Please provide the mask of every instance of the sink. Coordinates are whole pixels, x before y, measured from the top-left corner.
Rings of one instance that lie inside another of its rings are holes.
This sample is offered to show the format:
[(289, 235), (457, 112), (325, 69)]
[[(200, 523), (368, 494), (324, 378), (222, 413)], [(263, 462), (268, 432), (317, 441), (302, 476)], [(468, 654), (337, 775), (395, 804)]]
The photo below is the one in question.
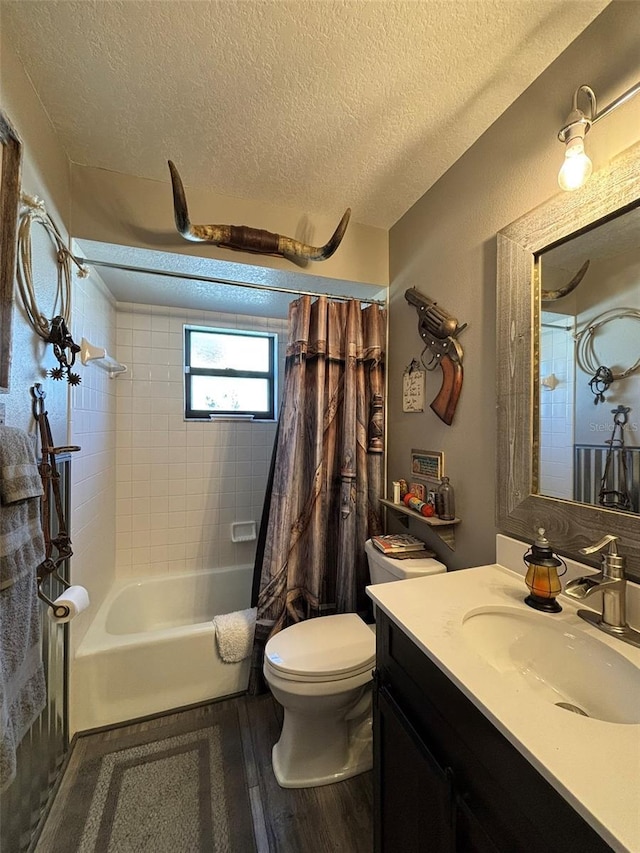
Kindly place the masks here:
[(512, 688), (521, 692), (525, 690), (562, 709), (603, 721), (622, 724), (640, 724), (640, 669), (609, 646), (579, 629), (568, 625), (561, 617), (535, 613), (508, 606), (497, 606), (473, 609), (463, 616), (463, 636), (473, 650), (499, 672)]

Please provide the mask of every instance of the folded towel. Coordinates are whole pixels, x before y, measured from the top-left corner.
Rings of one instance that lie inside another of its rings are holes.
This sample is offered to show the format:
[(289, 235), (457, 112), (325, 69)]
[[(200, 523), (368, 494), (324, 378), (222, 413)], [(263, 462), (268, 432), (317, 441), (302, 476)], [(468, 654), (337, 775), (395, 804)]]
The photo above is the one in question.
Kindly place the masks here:
[(23, 737), (35, 721), (46, 704), (46, 686), (41, 656), (40, 633), (40, 615), (35, 571), (18, 580), (11, 586), (0, 592), (0, 792), (6, 790), (13, 780), (16, 772), (16, 751)]
[(22, 430), (16, 428), (0, 425), (0, 501), (6, 505), (29, 498), (42, 496), (43, 492), (42, 483), (35, 456), (34, 438)]
[(0, 426), (0, 499), (2, 506), (0, 513), (0, 590), (6, 588), (27, 573), (33, 573), (44, 558), (44, 543), (40, 520), (40, 496), (44, 493), (36, 461), (33, 443), (28, 434), (18, 429)]
[(254, 608), (218, 615), (213, 618), (217, 644), (220, 656), (224, 662), (229, 663), (239, 662), (252, 654), (257, 608)]

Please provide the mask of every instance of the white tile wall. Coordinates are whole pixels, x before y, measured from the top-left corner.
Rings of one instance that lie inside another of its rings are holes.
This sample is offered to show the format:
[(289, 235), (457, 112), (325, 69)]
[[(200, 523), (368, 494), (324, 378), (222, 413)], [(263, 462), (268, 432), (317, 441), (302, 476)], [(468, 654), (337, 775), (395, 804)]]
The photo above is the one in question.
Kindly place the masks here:
[[(541, 331), (541, 349), (540, 376), (541, 380), (553, 374), (559, 384), (552, 390), (541, 385), (540, 426), (540, 493), (551, 497), (573, 499), (574, 404), (575, 382), (574, 349), (573, 337), (564, 328), (572, 319), (567, 317), (565, 321), (559, 321), (562, 328), (552, 329), (545, 326)], [(555, 324), (559, 322), (556, 315), (551, 315)], [(550, 322), (545, 317), (542, 322)]]
[(255, 542), (231, 543), (231, 523), (235, 521), (260, 521), (276, 424), (264, 422), (185, 422), (183, 394), (183, 326), (187, 324), (277, 332), (280, 383), (282, 387), (287, 320), (119, 303), (117, 314), (117, 358), (130, 366), (130, 372), (117, 380), (116, 553), (116, 576), (132, 577), (251, 563), (255, 553)]
[[(73, 620), (71, 634), (73, 651), (77, 648), (89, 624), (115, 577), (115, 488), (116, 436), (116, 379), (109, 379), (108, 374), (93, 364), (82, 365), (78, 355), (73, 370), (81, 375), (81, 385), (71, 388), (70, 423), (70, 444), (81, 446), (81, 451), (72, 454), (72, 494), (71, 531), (74, 555), (71, 566), (72, 582), (86, 587), (90, 594), (91, 608)], [(74, 275), (74, 292), (71, 329), (74, 340), (79, 344), (83, 336), (94, 345), (103, 347), (115, 355), (116, 321), (115, 303), (93, 271), (89, 278), (81, 279)]]

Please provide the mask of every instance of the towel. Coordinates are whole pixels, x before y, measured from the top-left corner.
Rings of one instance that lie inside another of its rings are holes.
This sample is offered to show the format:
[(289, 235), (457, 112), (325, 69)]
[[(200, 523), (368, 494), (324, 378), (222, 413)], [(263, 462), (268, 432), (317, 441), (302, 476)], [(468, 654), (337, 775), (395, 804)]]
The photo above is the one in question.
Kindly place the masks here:
[(0, 590), (11, 585), (26, 573), (33, 572), (44, 558), (44, 543), (40, 520), (40, 498), (43, 494), (42, 483), (36, 462), (33, 443), (27, 433), (15, 428), (0, 425)]
[(43, 492), (42, 484), (35, 456), (34, 438), (22, 430), (6, 426), (0, 424), (0, 498), (4, 504), (10, 504), (31, 497), (41, 496)]
[(218, 615), (213, 618), (217, 644), (220, 656), (225, 663), (236, 663), (250, 656), (252, 652), (255, 628), (257, 608), (254, 608)]
[(40, 524), (40, 500), (43, 490), (35, 459), (33, 443), (27, 434), (17, 429), (0, 426), (0, 793), (12, 783), (16, 769), (16, 750), (23, 737), (40, 713), (46, 703), (46, 688), (41, 655), (40, 632), (40, 609), (37, 594), (36, 569), (45, 557), (43, 536)]

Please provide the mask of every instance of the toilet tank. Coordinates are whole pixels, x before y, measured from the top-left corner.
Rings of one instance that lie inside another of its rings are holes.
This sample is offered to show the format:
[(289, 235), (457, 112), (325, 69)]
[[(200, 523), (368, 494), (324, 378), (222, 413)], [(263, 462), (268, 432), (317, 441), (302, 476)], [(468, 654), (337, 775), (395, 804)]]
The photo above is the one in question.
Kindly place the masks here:
[(368, 539), (365, 544), (365, 549), (368, 561), (371, 583), (375, 584), (413, 578), (446, 572), (446, 565), (433, 558), (425, 558), (397, 560), (384, 554)]

